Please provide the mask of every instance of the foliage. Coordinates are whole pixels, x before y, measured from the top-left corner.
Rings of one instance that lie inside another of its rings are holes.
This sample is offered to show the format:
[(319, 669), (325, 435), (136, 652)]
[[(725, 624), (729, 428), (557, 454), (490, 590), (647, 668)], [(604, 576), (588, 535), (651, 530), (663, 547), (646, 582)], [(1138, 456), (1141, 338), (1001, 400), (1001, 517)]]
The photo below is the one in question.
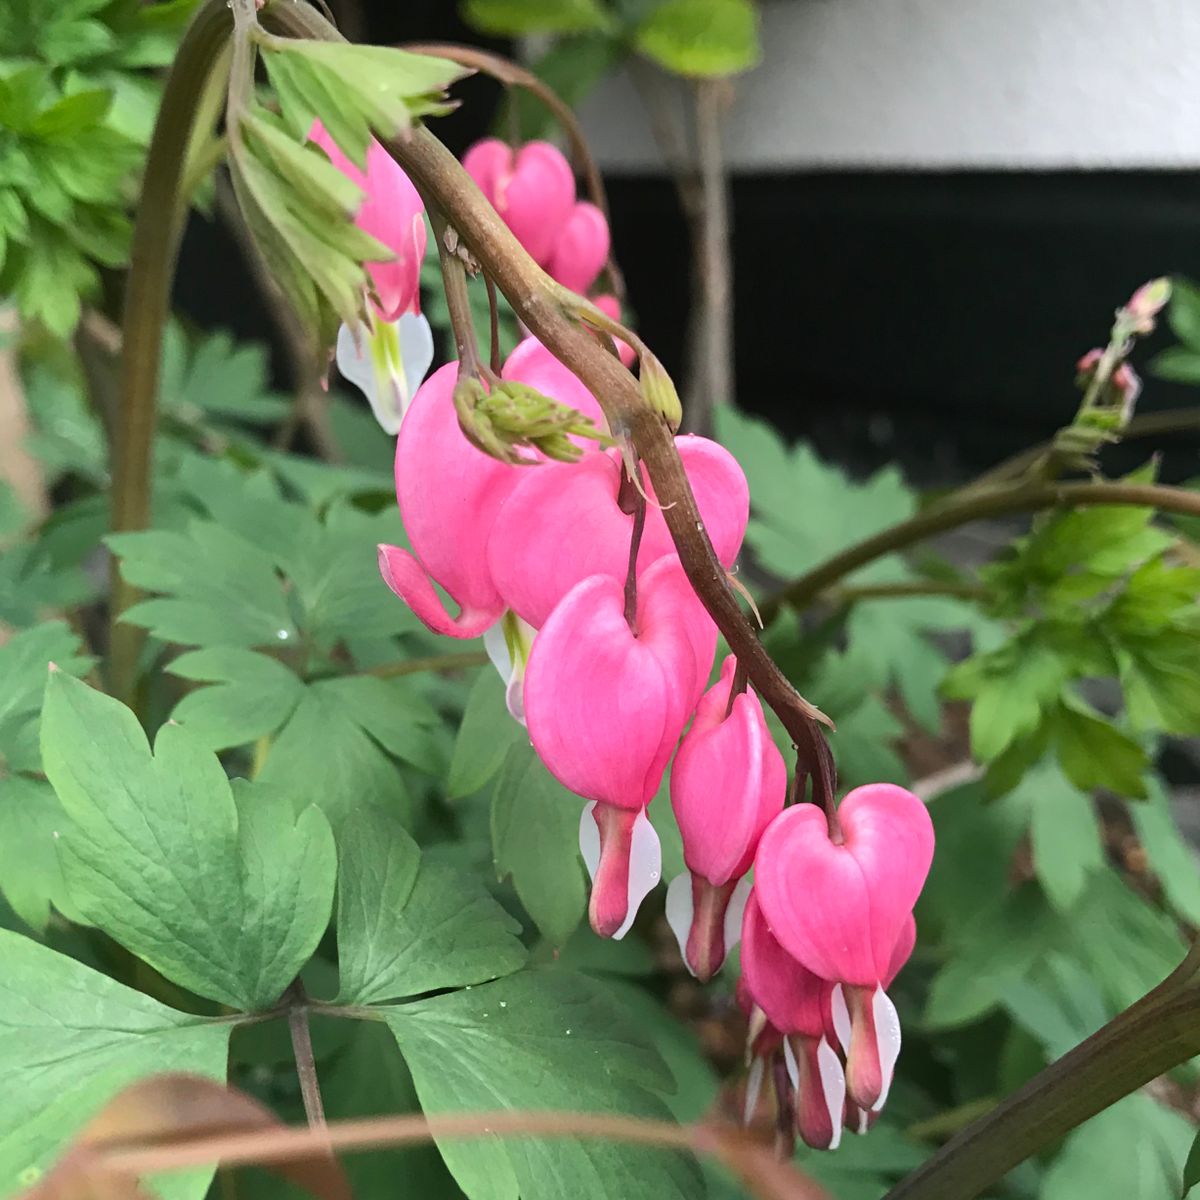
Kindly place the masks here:
[(169, 63), (179, 34), (194, 7), (194, 0), (145, 5), (133, 0), (83, 0), (65, 5), (54, 0), (11, 0), (0, 13), (0, 126), (6, 133), (0, 144), (0, 294), (12, 297), (23, 318), (42, 321), (53, 333), (65, 335), (75, 328), (82, 300), (97, 293), (100, 268), (123, 266), (127, 260), (130, 226), (126, 213), (149, 134), (159, 87), (147, 70)]
[[(34, 334), (17, 347), (33, 430), (26, 443), (53, 495), (52, 513), (37, 519), (0, 488), (0, 1046), (0, 1195), (34, 1183), (87, 1120), (124, 1084), (170, 1069), (232, 1080), (290, 1120), (303, 1115), (288, 1018), (305, 1017), (328, 1116), (497, 1109), (578, 1110), (680, 1121), (735, 1107), (746, 1027), (737, 1010), (732, 965), (703, 989), (687, 977), (664, 931), (662, 888), (623, 943), (597, 940), (583, 921), (588, 883), (577, 849), (582, 802), (553, 780), (507, 712), (503, 685), (476, 648), (437, 642), (379, 581), (375, 545), (406, 543), (392, 497), (392, 449), (361, 404), (335, 392), (327, 399), (329, 459), (286, 446), (294, 400), (273, 392), (265, 348), (169, 324), (164, 339), (148, 530), (108, 532), (109, 403), (62, 341)], [(992, 562), (967, 575), (929, 553), (880, 556), (798, 610), (781, 602), (781, 585), (931, 504), (892, 467), (855, 479), (759, 420), (727, 408), (716, 429), (750, 477), (752, 514), (738, 579), (771, 617), (762, 640), (790, 680), (832, 717), (840, 791), (876, 779), (910, 782), (934, 766), (980, 767), (978, 777), (932, 796), (939, 851), (918, 911), (919, 950), (894, 987), (907, 1039), (892, 1100), (869, 1137), (799, 1161), (840, 1200), (876, 1199), (959, 1127), (1141, 998), (1178, 964), (1200, 915), (1196, 851), (1177, 825), (1163, 748), (1200, 730), (1196, 525), (1126, 504), (1044, 512)], [(126, 215), (157, 91), (143, 70), (167, 61), (188, 3), (17, 0), (0, 13), (0, 231), (5, 237), (1, 284), (30, 324), (67, 334), (102, 267), (125, 263)], [(258, 44), (281, 111), (247, 98), (231, 124), (239, 188), (262, 217), (254, 233), (314, 324), (362, 303), (362, 260), (375, 250), (352, 231), (358, 191), (301, 141), (318, 106), (358, 158), (370, 129), (393, 135), (442, 110), (454, 66), (374, 48), (286, 44), (263, 35)], [(350, 1167), (357, 1196), (384, 1200), (400, 1175), (420, 1196), (507, 1200), (553, 1191), (608, 1200), (742, 1194), (682, 1152), (570, 1139), (486, 1137), (366, 1156)], [(687, 77), (745, 70), (759, 54), (753, 8), (742, 0), (467, 0), (466, 15), (489, 32), (555, 35), (538, 68), (576, 99), (605, 70), (635, 52)], [(1190, 1124), (1161, 1095), (1196, 1096), (1196, 1066), (1185, 1063), (1161, 1089), (1129, 1096), (1008, 1177), (995, 1196), (1174, 1195), (1200, 1175)], [(109, 561), (141, 596), (122, 618), (147, 632), (135, 713), (103, 693), (111, 668), (104, 637)], [(1158, 359), (1161, 374), (1200, 380), (1200, 298), (1177, 286), (1170, 321), (1182, 345)], [(666, 782), (651, 806), (669, 879), (684, 868)], [(200, 1200), (212, 1175), (203, 1169), (153, 1184), (172, 1200)], [(471, 285), (476, 327), (487, 328), (487, 298), (480, 280)], [(503, 350), (518, 333), (511, 310), (500, 310)], [(792, 765), (792, 741), (772, 714), (772, 730)], [(426, 311), (446, 330), (445, 304), (432, 297)]]
[[(731, 76), (754, 67), (762, 56), (756, 8), (751, 0), (620, 0), (608, 5), (599, 0), (462, 0), (463, 15), (470, 24), (484, 33), (516, 37), (535, 35), (548, 43), (530, 67), (536, 75), (572, 105), (579, 104), (604, 77), (633, 54), (668, 72), (688, 79)], [(516, 92), (510, 97), (523, 138), (550, 136), (554, 119), (535, 98)]]

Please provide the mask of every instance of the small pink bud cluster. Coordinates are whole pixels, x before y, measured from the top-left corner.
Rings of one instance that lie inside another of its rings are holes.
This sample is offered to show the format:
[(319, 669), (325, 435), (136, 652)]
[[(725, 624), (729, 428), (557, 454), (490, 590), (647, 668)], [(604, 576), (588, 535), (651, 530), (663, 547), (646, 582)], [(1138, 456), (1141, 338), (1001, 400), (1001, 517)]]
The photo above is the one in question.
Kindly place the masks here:
[[(463, 166), (529, 254), (560, 284), (586, 297), (608, 261), (612, 241), (606, 216), (593, 202), (577, 199), (574, 173), (568, 160), (552, 143), (534, 140), (516, 150), (501, 140), (489, 137), (474, 144), (463, 156)], [(614, 295), (606, 294), (594, 297), (594, 301), (610, 318), (620, 318), (620, 303)], [(629, 366), (634, 353), (623, 342), (618, 347), (623, 361)]]

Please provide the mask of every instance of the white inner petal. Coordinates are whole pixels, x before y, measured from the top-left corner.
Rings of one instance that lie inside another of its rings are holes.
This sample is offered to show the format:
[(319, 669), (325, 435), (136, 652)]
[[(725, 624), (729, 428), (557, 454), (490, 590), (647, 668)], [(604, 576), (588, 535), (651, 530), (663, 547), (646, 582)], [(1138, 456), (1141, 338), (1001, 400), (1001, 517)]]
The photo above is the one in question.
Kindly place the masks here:
[(828, 1150), (838, 1149), (842, 1135), (846, 1087), (844, 1073), (841, 1062), (837, 1054), (823, 1036), (819, 1042), (817, 1054), (820, 1081), (825, 1102), (830, 1117), (833, 1134)]
[(873, 996), (873, 1013), (882, 1081), (882, 1088), (879, 1098), (873, 1106), (873, 1111), (880, 1112), (886, 1101), (901, 1047), (901, 1029), (898, 1014), (893, 1003), (883, 990), (882, 985), (878, 985)]
[(744, 912), (752, 887), (751, 880), (747, 874), (738, 882), (731, 896), (724, 918), (723, 933), (726, 957), (740, 941)]
[(633, 829), (628, 878), (628, 905), (625, 921), (613, 937), (617, 940), (623, 938), (631, 926), (642, 901), (661, 879), (662, 858), (660, 841), (643, 808), (638, 814)]
[(832, 1015), (835, 1032), (843, 1052), (848, 1054), (851, 1038), (852, 1024), (845, 998), (843, 987), (840, 983), (833, 987), (831, 999)]
[(593, 801), (586, 804), (582, 811), (580, 820), (579, 841), (580, 852), (588, 872), (590, 880), (594, 881), (599, 866), (600, 854), (600, 841), (599, 830), (593, 815), (597, 803)]
[(422, 314), (406, 313), (399, 318), (397, 325), (401, 358), (407, 389), (404, 405), (406, 410), (408, 402), (422, 383), (432, 363), (434, 355), (434, 342), (431, 328), (427, 319)]
[(757, 1108), (765, 1072), (765, 1064), (763, 1059), (757, 1057), (751, 1064), (747, 1078), (743, 1116), (743, 1126), (749, 1126)]
[(687, 959), (687, 944), (694, 916), (692, 879), (690, 873), (686, 872), (675, 877), (668, 886), (666, 895), (665, 910), (666, 919), (675, 937), (689, 973), (694, 973)]
[(798, 1093), (800, 1088), (799, 1069), (789, 1038), (785, 1037), (783, 1043), (784, 1060), (787, 1072), (793, 1088)]

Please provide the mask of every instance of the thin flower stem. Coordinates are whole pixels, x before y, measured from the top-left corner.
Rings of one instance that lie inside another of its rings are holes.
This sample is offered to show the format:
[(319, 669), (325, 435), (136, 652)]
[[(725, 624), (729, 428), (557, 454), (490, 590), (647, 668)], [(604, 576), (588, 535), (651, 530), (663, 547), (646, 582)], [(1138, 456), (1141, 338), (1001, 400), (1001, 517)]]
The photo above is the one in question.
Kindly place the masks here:
[(226, 1166), (283, 1162), (308, 1155), (316, 1148), (327, 1146), (335, 1150), (356, 1150), (426, 1142), (432, 1140), (521, 1135), (548, 1137), (588, 1137), (691, 1150), (695, 1137), (690, 1128), (667, 1122), (598, 1114), (500, 1111), (435, 1116), (407, 1115), (336, 1121), (318, 1129), (298, 1127), (250, 1131), (181, 1140), (178, 1144), (114, 1149), (102, 1152), (104, 1165), (113, 1171), (139, 1176), (160, 1171), (177, 1170), (218, 1162)]
[(838, 605), (850, 604), (863, 600), (877, 599), (923, 597), (951, 597), (967, 599), (980, 599), (987, 596), (988, 590), (980, 583), (968, 581), (946, 581), (917, 579), (889, 583), (854, 585), (848, 585), (831, 589), (822, 594), (821, 599)]
[(287, 1019), (306, 1118), (311, 1128), (324, 1128), (326, 1123), (309, 1026), (309, 1007), (303, 983), (298, 977), (288, 990), (288, 1000)]
[(490, 340), (490, 366), (494, 375), (499, 376), (502, 368), (502, 357), (500, 343), (498, 298), (495, 287), (490, 277), (485, 274), (484, 279), (489, 308)]
[[(1121, 442), (1175, 432), (1200, 431), (1200, 406), (1140, 414), (1132, 418), (1121, 434)], [(1046, 441), (1019, 452), (986, 471), (963, 490), (972, 492), (1008, 483), (1023, 476), (1049, 452), (1054, 443)]]
[(637, 610), (637, 563), (644, 530), (647, 511), (647, 500), (642, 490), (628, 473), (627, 469), (623, 469), (618, 505), (633, 516), (626, 579), (624, 587), (624, 615), (626, 623), (636, 638), (638, 633)]
[(1143, 485), (1114, 482), (1081, 482), (1077, 483), (1040, 483), (1020, 485), (994, 492), (971, 493), (918, 514), (844, 550), (779, 590), (761, 605), (764, 622), (769, 623), (785, 605), (802, 610), (845, 577), (869, 563), (936, 535), (980, 519), (1027, 513), (1055, 507), (1110, 505), (1135, 505), (1188, 515), (1200, 515), (1200, 493), (1163, 485)]
[(465, 669), (486, 664), (489, 660), (486, 651), (468, 651), (410, 659), (395, 663), (391, 663), (369, 669), (366, 674), (384, 678), (394, 678), (424, 672), (446, 672)]
[[(233, 27), (225, 0), (206, 0), (187, 30), (167, 80), (147, 159), (133, 236), (124, 314), (119, 401), (113, 442), (112, 529), (117, 532), (143, 529), (149, 524), (153, 441), (156, 419), (161, 339), (169, 308), (170, 292), (183, 226), (183, 181), (188, 164), (186, 152), (211, 72), (221, 58)], [(147, 634), (143, 628), (121, 623), (121, 615), (135, 600), (138, 592), (122, 578), (114, 556), (111, 569), (110, 630), (110, 685), (115, 696), (129, 703), (137, 686), (137, 664)]]

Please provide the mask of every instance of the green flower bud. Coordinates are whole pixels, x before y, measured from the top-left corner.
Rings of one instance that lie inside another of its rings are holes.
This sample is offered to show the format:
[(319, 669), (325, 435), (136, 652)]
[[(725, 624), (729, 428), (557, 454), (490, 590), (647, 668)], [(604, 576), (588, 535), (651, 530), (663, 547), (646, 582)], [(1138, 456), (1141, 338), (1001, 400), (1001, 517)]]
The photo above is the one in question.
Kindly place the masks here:
[(642, 396), (652, 409), (664, 417), (673, 432), (679, 429), (682, 419), (682, 406), (673, 382), (657, 357), (645, 351), (640, 358), (639, 379)]

